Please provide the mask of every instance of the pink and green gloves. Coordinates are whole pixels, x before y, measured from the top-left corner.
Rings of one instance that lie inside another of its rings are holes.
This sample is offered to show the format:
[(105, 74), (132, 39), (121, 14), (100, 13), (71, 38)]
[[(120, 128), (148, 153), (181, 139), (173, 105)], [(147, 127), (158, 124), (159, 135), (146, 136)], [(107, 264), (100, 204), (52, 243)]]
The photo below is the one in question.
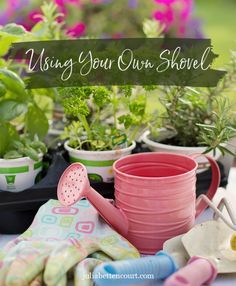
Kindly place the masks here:
[(67, 207), (61, 206), (59, 202), (55, 200), (50, 200), (40, 208), (30, 228), (16, 239), (8, 244), (4, 249), (0, 251), (0, 285), (9, 286), (40, 286), (44, 283), (49, 286), (66, 286), (68, 277), (74, 276), (74, 286), (84, 286), (91, 285), (90, 274), (97, 265), (102, 262), (112, 260), (119, 260), (137, 258), (140, 256), (138, 251), (125, 239), (108, 226), (99, 215), (94, 207), (86, 200), (81, 200), (71, 207)]

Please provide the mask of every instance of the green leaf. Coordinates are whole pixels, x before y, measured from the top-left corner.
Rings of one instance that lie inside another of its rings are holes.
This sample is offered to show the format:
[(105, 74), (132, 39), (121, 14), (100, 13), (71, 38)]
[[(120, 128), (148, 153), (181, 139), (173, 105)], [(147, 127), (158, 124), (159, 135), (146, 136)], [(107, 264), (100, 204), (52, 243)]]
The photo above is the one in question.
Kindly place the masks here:
[(4, 85), (0, 82), (0, 97), (4, 96), (6, 93), (6, 89)]
[(137, 118), (135, 117), (131, 114), (126, 114), (128, 115), (123, 115), (118, 118), (118, 120), (120, 124), (124, 124), (124, 125), (126, 129), (132, 126), (133, 125), (135, 125), (139, 123)]
[(9, 50), (11, 46), (14, 41), (15, 37), (11, 36), (8, 35), (3, 38), (0, 32), (0, 56), (2, 56), (6, 55)]
[(0, 29), (0, 56), (4, 56), (9, 50), (13, 42), (17, 42), (21, 41), (26, 40), (26, 36), (30, 35), (30, 33), (25, 30), (23, 26), (15, 24), (16, 23), (10, 23), (12, 24), (8, 24)]
[(63, 99), (63, 105), (65, 113), (70, 116), (77, 117), (81, 115), (86, 116), (88, 116), (90, 112), (87, 102), (82, 99), (78, 97), (73, 95), (73, 96)]
[(34, 104), (33, 106), (33, 104), (29, 106), (28, 111), (26, 114), (25, 123), (25, 127), (26, 131), (29, 135), (31, 139), (35, 139), (35, 135), (37, 135), (39, 139), (43, 139), (46, 135), (49, 127), (48, 120), (44, 113), (38, 106)]
[(23, 157), (22, 156), (22, 154), (21, 154), (15, 150), (12, 150), (8, 152), (4, 155), (4, 159), (15, 159)]
[(146, 108), (145, 102), (139, 101), (133, 101), (135, 102), (131, 102), (129, 106), (130, 111), (135, 115), (138, 116), (143, 116), (145, 112), (145, 108)]
[(14, 119), (23, 113), (25, 113), (27, 109), (27, 105), (18, 101), (9, 100), (5, 99), (7, 100), (2, 100), (0, 103), (0, 117), (2, 121), (10, 121)]
[(20, 141), (12, 141), (11, 143), (11, 147), (16, 149), (17, 150), (18, 150), (24, 147), (23, 143)]
[(110, 94), (109, 90), (104, 87), (99, 87), (95, 89), (94, 88), (93, 97), (94, 103), (100, 108), (104, 107), (106, 104), (110, 102)]
[(221, 145), (220, 145), (217, 147), (221, 150), (222, 154), (224, 150), (225, 153), (227, 153), (235, 157), (236, 155), (236, 153), (233, 152), (229, 149)]
[(5, 122), (3, 123), (0, 122), (0, 139), (1, 137), (0, 144), (0, 157), (2, 158), (7, 151), (9, 150), (10, 144), (13, 140), (17, 140), (19, 137), (17, 132), (15, 128), (15, 127), (10, 124)]
[(32, 149), (38, 150), (44, 154), (47, 152), (47, 149), (44, 143), (40, 141), (34, 141), (30, 143), (30, 147), (34, 148)]
[(38, 154), (33, 148), (26, 146), (28, 147), (24, 148), (23, 153), (24, 151), (24, 155), (28, 156), (30, 158), (35, 161), (38, 161), (39, 159)]
[(37, 23), (36, 23), (32, 29), (31, 31), (35, 37), (42, 39), (40, 40), (48, 39), (50, 36), (50, 32), (48, 28), (48, 24), (42, 21), (41, 21)]
[(1, 136), (0, 145), (0, 157), (3, 158), (1, 157), (5, 154), (8, 144), (8, 129), (6, 125), (0, 123), (0, 138)]
[(28, 95), (26, 91), (25, 90), (25, 85), (21, 78), (15, 73), (7, 69), (0, 69), (0, 78), (1, 82), (5, 85), (5, 88), (17, 96), (17, 98), (21, 100), (25, 100), (28, 99)]
[(23, 26), (22, 25), (18, 25), (14, 23), (10, 23), (6, 25), (0, 30), (9, 34), (16, 35), (17, 35), (17, 36), (26, 34), (27, 32)]

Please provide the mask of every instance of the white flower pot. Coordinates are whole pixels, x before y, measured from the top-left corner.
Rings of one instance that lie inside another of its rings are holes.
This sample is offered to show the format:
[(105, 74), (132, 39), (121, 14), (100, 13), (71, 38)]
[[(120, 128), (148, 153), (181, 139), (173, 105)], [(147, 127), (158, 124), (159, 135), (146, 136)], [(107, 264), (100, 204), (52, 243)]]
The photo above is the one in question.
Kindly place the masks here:
[(86, 166), (88, 173), (89, 179), (99, 182), (113, 182), (114, 178), (112, 165), (115, 161), (124, 156), (131, 154), (131, 151), (135, 148), (136, 144), (134, 141), (129, 147), (117, 150), (101, 151), (92, 151), (80, 150), (74, 149), (68, 146), (69, 141), (66, 141), (64, 145), (65, 149), (69, 152), (69, 158), (71, 163), (75, 162), (79, 162)]
[(27, 189), (31, 187), (35, 184), (35, 179), (38, 174), (42, 169), (42, 154), (39, 161), (37, 162), (27, 157), (20, 158), (16, 159), (0, 159), (0, 191), (4, 191), (19, 192), (23, 190)]
[[(206, 151), (206, 147), (187, 147), (177, 146), (159, 143), (154, 141), (149, 138), (150, 132), (151, 131), (147, 131), (143, 134), (142, 139), (143, 141), (149, 148), (151, 150), (154, 152), (164, 152), (181, 154), (190, 155), (190, 154), (203, 153)], [(209, 167), (209, 163), (207, 159), (203, 156), (196, 158), (196, 160), (198, 163), (198, 173), (204, 171)], [(212, 151), (207, 154), (211, 156), (216, 160), (220, 159), (221, 153), (217, 148), (215, 156)]]
[[(223, 164), (224, 168), (224, 171), (227, 178), (229, 174), (229, 173), (235, 159), (235, 156), (232, 155), (227, 153), (228, 154), (222, 155), (220, 156), (219, 161)], [(230, 139), (228, 143), (225, 144), (225, 145), (231, 152), (236, 153), (236, 137), (231, 139)]]

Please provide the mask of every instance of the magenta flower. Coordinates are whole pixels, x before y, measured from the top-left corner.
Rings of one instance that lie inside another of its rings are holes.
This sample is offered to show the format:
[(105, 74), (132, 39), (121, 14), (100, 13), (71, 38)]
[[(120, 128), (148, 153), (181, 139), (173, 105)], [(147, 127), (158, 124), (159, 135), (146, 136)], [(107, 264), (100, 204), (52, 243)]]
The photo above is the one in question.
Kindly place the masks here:
[(158, 5), (158, 9), (153, 12), (153, 18), (161, 23), (165, 27), (164, 29), (165, 33), (171, 34), (175, 36), (183, 37), (189, 33), (187, 33), (188, 27), (188, 25), (191, 20), (193, 11), (193, 0), (154, 0), (154, 2)]
[(80, 36), (84, 35), (85, 31), (86, 31), (86, 27), (85, 23), (81, 22), (79, 23), (74, 26), (67, 29), (67, 35), (71, 37), (75, 38), (82, 37)]
[(80, 4), (80, 0), (54, 0), (55, 4), (57, 4), (57, 6), (63, 7), (67, 4), (71, 4), (75, 5)]
[(177, 0), (154, 0), (154, 2), (156, 2), (158, 4), (170, 5)]
[(40, 16), (40, 11), (34, 10), (32, 11), (28, 14), (28, 18), (31, 22), (36, 23), (41, 21), (42, 20)]
[(158, 10), (154, 11), (153, 15), (154, 19), (155, 19), (165, 26), (165, 31), (168, 32), (172, 25), (174, 21), (174, 11), (170, 8), (166, 8), (166, 10), (162, 12), (163, 11)]
[(112, 39), (119, 39), (123, 38), (124, 35), (121, 33), (114, 33), (116, 34), (112, 34)]

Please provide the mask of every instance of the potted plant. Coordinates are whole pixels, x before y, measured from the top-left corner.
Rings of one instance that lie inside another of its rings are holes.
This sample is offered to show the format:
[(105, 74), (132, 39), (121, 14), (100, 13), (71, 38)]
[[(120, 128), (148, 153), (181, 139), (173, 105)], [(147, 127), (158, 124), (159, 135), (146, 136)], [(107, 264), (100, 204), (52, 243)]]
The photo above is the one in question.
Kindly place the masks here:
[[(186, 87), (164, 87), (160, 89), (160, 102), (162, 106), (162, 113), (158, 121), (150, 130), (145, 132), (143, 136), (143, 140), (152, 151), (172, 152), (185, 154), (198, 153), (211, 153), (217, 160), (222, 154), (229, 153), (234, 156), (234, 147), (230, 146), (229, 141), (236, 136), (235, 119), (229, 100), (223, 93), (230, 90), (231, 85), (236, 81), (236, 56), (233, 52), (231, 61), (228, 68), (228, 72), (224, 79), (214, 88), (197, 88), (197, 89)], [(209, 163), (202, 157), (199, 168), (206, 168), (205, 164)]]
[(41, 141), (48, 131), (48, 120), (44, 112), (37, 104), (32, 91), (25, 89), (24, 83), (17, 74), (6, 68), (0, 70), (0, 155), (0, 190), (5, 191), (12, 191), (16, 192), (21, 191), (30, 187), (34, 184), (36, 177), (42, 169), (42, 158), (46, 150), (45, 144)]
[(122, 156), (129, 155), (136, 145), (135, 140), (150, 121), (153, 120), (153, 115), (147, 112), (147, 105), (148, 89), (134, 88), (127, 86), (121, 88), (115, 87), (109, 88), (103, 87), (78, 87), (62, 89), (63, 103), (66, 115), (71, 118), (71, 123), (66, 127), (62, 139), (68, 139), (65, 143), (65, 149), (69, 152), (70, 162), (82, 162), (87, 168), (90, 179), (99, 182), (113, 182), (113, 177), (112, 164)]
[[(22, 25), (18, 25), (15, 23), (9, 23), (4, 26), (0, 26), (0, 35), (1, 39), (0, 52), (0, 67), (6, 67), (20, 75), (24, 76), (28, 66), (24, 63), (24, 60), (18, 61), (14, 61), (7, 56), (11, 54), (10, 50), (12, 43), (21, 42), (42, 41), (51, 40), (68, 39), (69, 37), (66, 33), (64, 18), (64, 15), (59, 11), (58, 6), (54, 3), (44, 2), (37, 13), (33, 16), (37, 20), (28, 32)], [(55, 143), (60, 140), (60, 135), (63, 130), (65, 124), (63, 124), (63, 109), (60, 104), (60, 100), (56, 88), (43, 89), (31, 90), (31, 94), (33, 93), (35, 97), (37, 97), (36, 101), (41, 106), (45, 113), (49, 114), (48, 118), (50, 119), (50, 128), (45, 141), (48, 145), (55, 147)]]

